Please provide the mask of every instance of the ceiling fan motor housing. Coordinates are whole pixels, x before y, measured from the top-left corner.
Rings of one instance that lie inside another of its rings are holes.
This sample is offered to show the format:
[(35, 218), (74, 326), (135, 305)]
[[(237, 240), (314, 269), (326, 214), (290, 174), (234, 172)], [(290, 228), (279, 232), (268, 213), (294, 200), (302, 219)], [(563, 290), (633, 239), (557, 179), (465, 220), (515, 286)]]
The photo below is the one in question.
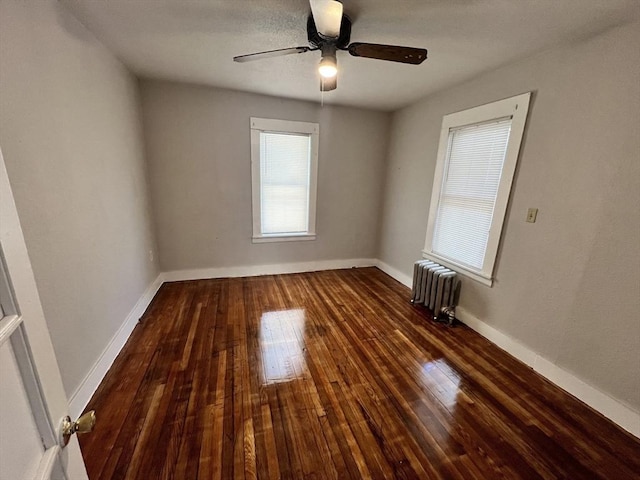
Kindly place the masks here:
[(314, 49), (321, 49), (323, 45), (332, 44), (339, 49), (346, 50), (350, 42), (351, 26), (351, 21), (348, 16), (343, 15), (339, 35), (336, 39), (323, 37), (317, 30), (312, 14), (310, 14), (307, 23), (308, 44)]

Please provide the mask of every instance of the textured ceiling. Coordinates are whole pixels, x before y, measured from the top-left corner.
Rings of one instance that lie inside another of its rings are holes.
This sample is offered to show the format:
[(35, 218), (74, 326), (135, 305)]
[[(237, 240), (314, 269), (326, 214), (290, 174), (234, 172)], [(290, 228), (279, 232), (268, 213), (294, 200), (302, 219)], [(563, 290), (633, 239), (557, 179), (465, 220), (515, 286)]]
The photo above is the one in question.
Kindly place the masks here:
[[(419, 66), (352, 57), (346, 52), (338, 52), (339, 73), (338, 90), (324, 94), (324, 102), (386, 110), (393, 110), (433, 92), (552, 46), (589, 37), (613, 26), (640, 18), (640, 1), (633, 0), (344, 0), (344, 10), (353, 20), (352, 41), (393, 44), (428, 48), (428, 60)], [(284, 97), (321, 101), (317, 71), (319, 51), (242, 64), (231, 61), (233, 56), (266, 50), (306, 45), (306, 20), (310, 5), (304, 0), (132, 0), (62, 0), (65, 5), (138, 76), (190, 82)]]

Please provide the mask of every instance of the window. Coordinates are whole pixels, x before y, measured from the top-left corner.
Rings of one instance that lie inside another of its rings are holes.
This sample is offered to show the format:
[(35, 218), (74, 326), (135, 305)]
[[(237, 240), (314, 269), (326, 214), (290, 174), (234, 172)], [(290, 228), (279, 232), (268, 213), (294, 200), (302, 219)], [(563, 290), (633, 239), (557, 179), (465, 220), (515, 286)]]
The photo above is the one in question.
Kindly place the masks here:
[(315, 240), (315, 212), (319, 125), (314, 123), (298, 122), (257, 118), (251, 118), (252, 195), (253, 199), (253, 243), (280, 241)]
[(425, 257), (433, 259), (487, 285), (492, 285), (493, 271), (509, 196), (527, 115), (530, 93), (518, 96), (448, 115), (443, 118), (424, 252)]

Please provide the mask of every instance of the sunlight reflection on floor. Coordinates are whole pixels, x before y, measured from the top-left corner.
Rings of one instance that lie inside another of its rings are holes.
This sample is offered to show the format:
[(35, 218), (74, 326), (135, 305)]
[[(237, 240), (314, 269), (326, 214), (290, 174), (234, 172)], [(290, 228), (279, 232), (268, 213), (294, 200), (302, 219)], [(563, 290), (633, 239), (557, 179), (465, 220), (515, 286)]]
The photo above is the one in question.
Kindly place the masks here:
[(423, 385), (431, 391), (440, 401), (444, 406), (451, 410), (455, 408), (458, 400), (459, 386), (461, 381), (460, 377), (444, 358), (440, 358), (435, 360), (424, 363), (421, 368), (420, 374), (420, 379)]
[(304, 343), (305, 313), (304, 309), (267, 312), (262, 315), (260, 322), (260, 343), (263, 371), (263, 384), (271, 384), (289, 381), (303, 376), (306, 369), (304, 354)]

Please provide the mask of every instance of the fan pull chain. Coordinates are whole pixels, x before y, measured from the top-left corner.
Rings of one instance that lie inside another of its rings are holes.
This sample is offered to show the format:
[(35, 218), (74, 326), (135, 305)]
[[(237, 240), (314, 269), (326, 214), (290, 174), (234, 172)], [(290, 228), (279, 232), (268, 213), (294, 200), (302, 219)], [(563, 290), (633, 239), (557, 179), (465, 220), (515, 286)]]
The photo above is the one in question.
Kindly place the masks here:
[(324, 77), (321, 76), (321, 107), (325, 106), (324, 105)]

